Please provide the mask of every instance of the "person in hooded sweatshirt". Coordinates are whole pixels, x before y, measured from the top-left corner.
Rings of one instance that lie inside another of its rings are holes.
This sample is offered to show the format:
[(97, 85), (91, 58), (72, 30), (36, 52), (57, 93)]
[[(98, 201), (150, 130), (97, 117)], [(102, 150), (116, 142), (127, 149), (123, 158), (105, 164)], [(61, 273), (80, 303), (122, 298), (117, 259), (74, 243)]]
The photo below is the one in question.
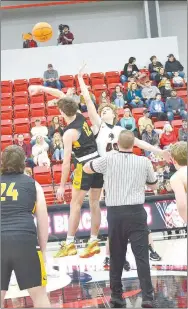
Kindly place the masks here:
[(169, 54), (168, 57), (168, 61), (166, 61), (165, 66), (165, 70), (170, 77), (172, 78), (173, 74), (173, 72), (179, 72), (179, 76), (183, 78), (184, 78), (185, 74), (184, 71), (183, 73), (184, 68), (181, 63), (177, 60), (176, 59), (173, 54)]

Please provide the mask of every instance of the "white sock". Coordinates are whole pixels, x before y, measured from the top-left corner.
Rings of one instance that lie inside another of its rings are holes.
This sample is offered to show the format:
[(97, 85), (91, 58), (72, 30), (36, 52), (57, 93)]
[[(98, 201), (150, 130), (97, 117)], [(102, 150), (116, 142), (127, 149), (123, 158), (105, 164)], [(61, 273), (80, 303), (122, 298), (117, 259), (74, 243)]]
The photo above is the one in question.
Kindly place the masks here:
[(67, 236), (66, 241), (67, 246), (68, 245), (72, 243), (74, 243), (74, 236)]
[(97, 241), (98, 240), (97, 236), (93, 235), (91, 235), (89, 241), (90, 243), (94, 241)]

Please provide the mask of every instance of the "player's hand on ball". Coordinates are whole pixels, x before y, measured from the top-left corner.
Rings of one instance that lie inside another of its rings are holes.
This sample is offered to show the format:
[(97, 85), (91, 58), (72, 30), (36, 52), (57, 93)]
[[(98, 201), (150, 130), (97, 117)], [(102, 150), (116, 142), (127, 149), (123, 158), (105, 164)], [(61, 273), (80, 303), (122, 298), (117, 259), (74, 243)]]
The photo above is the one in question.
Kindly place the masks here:
[(57, 189), (56, 196), (58, 201), (62, 201), (64, 196), (64, 187), (61, 187), (61, 186)]
[(38, 85), (30, 85), (28, 89), (29, 89), (29, 94), (31, 95), (35, 95), (41, 92), (42, 92), (42, 86)]

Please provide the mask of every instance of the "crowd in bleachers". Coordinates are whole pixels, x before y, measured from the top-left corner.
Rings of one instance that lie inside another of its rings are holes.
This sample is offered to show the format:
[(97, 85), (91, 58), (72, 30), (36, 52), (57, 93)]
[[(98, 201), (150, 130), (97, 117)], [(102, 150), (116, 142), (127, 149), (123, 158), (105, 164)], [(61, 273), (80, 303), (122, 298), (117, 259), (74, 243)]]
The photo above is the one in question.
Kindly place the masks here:
[[(184, 78), (183, 68), (179, 61), (176, 60), (173, 55), (169, 55), (168, 60), (165, 66), (166, 71), (156, 57), (152, 56), (150, 60), (149, 69), (138, 69), (135, 63), (136, 59), (132, 56), (122, 72), (115, 71), (103, 73), (102, 72), (87, 74), (83, 76), (89, 90), (91, 98), (97, 110), (102, 103), (113, 103), (117, 108), (118, 120), (118, 124), (127, 130), (131, 130), (137, 137), (157, 147), (168, 148), (172, 144), (179, 140), (187, 141), (187, 112), (186, 108), (187, 98), (186, 84)], [(57, 99), (51, 95), (42, 93), (35, 95), (28, 95), (28, 86), (34, 84), (57, 87), (63, 85), (62, 91), (66, 93), (68, 88), (72, 88), (70, 95), (74, 98), (77, 103), (80, 110), (85, 116), (89, 124), (91, 125), (88, 118), (87, 109), (84, 98), (80, 90), (77, 76), (68, 75), (64, 76), (55, 75), (56, 81), (59, 81), (58, 85), (47, 83), (47, 72), (44, 79), (35, 78), (1, 82), (2, 97), (1, 100), (1, 146), (2, 152), (5, 147), (14, 143), (20, 145), (24, 149), (26, 156), (27, 173), (31, 175), (43, 185), (48, 185), (43, 189), (48, 196), (48, 204), (54, 203), (54, 187), (60, 183), (61, 165), (64, 155), (62, 139), (64, 123), (57, 106)], [(134, 152), (139, 155), (145, 155), (149, 157), (155, 165), (162, 162), (162, 159), (146, 151), (144, 153), (139, 149), (135, 147)], [(67, 195), (65, 192), (65, 201), (69, 202), (71, 194), (70, 178), (67, 184)], [(73, 165), (70, 172), (70, 177), (73, 170)], [(54, 68), (51, 64), (48, 69)]]

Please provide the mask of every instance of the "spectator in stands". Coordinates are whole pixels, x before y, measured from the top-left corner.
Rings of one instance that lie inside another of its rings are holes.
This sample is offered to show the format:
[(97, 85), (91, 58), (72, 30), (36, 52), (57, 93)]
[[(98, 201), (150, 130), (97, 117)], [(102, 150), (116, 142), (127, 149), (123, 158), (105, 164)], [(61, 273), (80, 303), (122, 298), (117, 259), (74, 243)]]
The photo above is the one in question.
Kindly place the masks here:
[(56, 132), (53, 137), (51, 145), (51, 150), (52, 156), (54, 160), (59, 161), (63, 160), (64, 156), (64, 152), (62, 139), (60, 134), (57, 132)]
[(178, 137), (179, 141), (183, 141), (187, 142), (187, 133), (188, 135), (187, 128), (187, 121), (188, 120), (184, 119), (182, 121), (182, 128), (179, 128), (178, 133)]
[(164, 86), (167, 79), (170, 79), (170, 77), (166, 72), (163, 67), (161, 67), (155, 77), (155, 81), (157, 82), (157, 85), (160, 89), (160, 87)]
[(164, 66), (158, 61), (156, 56), (152, 56), (150, 59), (151, 63), (149, 64), (149, 68), (150, 76), (152, 80), (155, 80), (155, 77), (159, 71), (160, 68)]
[(136, 82), (137, 84), (136, 77), (132, 75), (133, 76), (130, 76), (128, 84), (128, 88), (129, 90), (133, 82), (134, 84)]
[(63, 24), (59, 25), (59, 29), (60, 33), (58, 39), (58, 44), (61, 45), (69, 45), (73, 43), (74, 37), (73, 33), (70, 32), (70, 29), (68, 25), (61, 25)]
[(184, 83), (184, 79), (179, 75), (179, 72), (174, 72), (174, 76), (172, 80), (174, 87), (183, 87)]
[(38, 135), (36, 138), (36, 144), (32, 147), (32, 151), (33, 159), (35, 164), (41, 166), (45, 166), (49, 167), (50, 165), (50, 161), (48, 157), (48, 153), (47, 153), (49, 149), (49, 146), (45, 141), (43, 136)]
[[(87, 112), (87, 108), (85, 100), (81, 92), (80, 97), (80, 103), (79, 107), (81, 112)], [(92, 101), (96, 108), (97, 110), (96, 99), (95, 95), (91, 92), (90, 87), (89, 85), (88, 87), (89, 93)]]
[(126, 103), (127, 103), (126, 99), (126, 95), (125, 94), (121, 89), (119, 85), (117, 85), (114, 92), (112, 93), (111, 97), (111, 101), (115, 104), (117, 108), (123, 108), (125, 104)]
[(123, 72), (123, 75), (121, 75), (120, 79), (122, 83), (122, 84), (126, 82), (130, 76), (131, 77), (133, 74), (136, 78), (137, 74), (138, 76), (139, 70), (135, 63), (136, 63), (136, 58), (134, 57), (130, 57), (128, 63), (125, 64)]
[(56, 69), (55, 71), (52, 64), (48, 64), (48, 68), (44, 73), (43, 79), (44, 81), (44, 86), (48, 87), (52, 87), (56, 88), (60, 90), (64, 87), (64, 84), (60, 81), (59, 80), (58, 73)]
[(23, 34), (22, 36), (24, 40), (23, 44), (23, 48), (33, 48), (38, 47), (37, 43), (34, 39), (33, 41), (33, 37), (31, 33), (26, 33), (28, 34)]
[(132, 131), (136, 137), (137, 136), (138, 136), (137, 128), (136, 127), (136, 123), (134, 117), (133, 117), (131, 112), (129, 108), (126, 108), (124, 111), (124, 116), (120, 121), (120, 123), (121, 127), (125, 129), (126, 130)]
[(44, 137), (45, 140), (49, 145), (50, 141), (48, 138), (48, 130), (46, 126), (41, 125), (41, 120), (39, 118), (35, 120), (35, 126), (31, 129), (31, 133), (32, 137), (31, 140), (31, 144), (34, 145), (36, 141), (37, 136), (39, 136), (39, 135)]
[(133, 108), (139, 107), (143, 107), (142, 94), (141, 89), (138, 89), (137, 85), (135, 82), (131, 84), (130, 89), (129, 89), (127, 94), (127, 98), (129, 105)]
[(142, 95), (145, 100), (145, 103), (147, 107), (149, 107), (152, 100), (155, 99), (156, 95), (156, 94), (160, 92), (159, 90), (156, 86), (152, 86), (151, 83), (153, 83), (149, 80), (148, 79), (145, 83), (145, 87), (142, 90)]
[(169, 54), (168, 56), (168, 60), (165, 64), (165, 69), (169, 76), (172, 78), (174, 72), (179, 72), (179, 76), (183, 78), (184, 78), (184, 74), (185, 75), (183, 71), (184, 68), (181, 63), (177, 60), (176, 59), (173, 54)]
[(166, 99), (170, 97), (171, 95), (171, 89), (172, 91), (171, 83), (168, 79), (167, 81), (166, 79), (165, 86), (160, 88), (160, 92), (162, 96), (162, 97), (166, 102)]
[(185, 104), (182, 98), (178, 97), (177, 98), (177, 94), (176, 90), (172, 90), (171, 93), (171, 97), (167, 99), (166, 104), (167, 117), (170, 122), (173, 120), (175, 115), (179, 115), (182, 119), (186, 119), (187, 117), (187, 111), (185, 109)]
[(150, 112), (150, 116), (152, 117), (156, 117), (158, 121), (166, 120), (165, 108), (164, 104), (161, 100), (161, 95), (162, 94), (158, 93), (157, 92), (155, 100), (151, 101), (150, 108), (149, 107)]
[(99, 104), (103, 104), (104, 103), (110, 104), (110, 99), (106, 91), (103, 91), (100, 96), (99, 99)]
[[(142, 135), (142, 140), (143, 140), (148, 143), (154, 146), (155, 145), (159, 145), (159, 137), (155, 130), (154, 130), (152, 125), (148, 124), (145, 129)], [(148, 157), (150, 155), (150, 151), (144, 151), (146, 156)]]
[(32, 169), (28, 167), (27, 166), (24, 170), (24, 174), (30, 177), (32, 177), (33, 173), (32, 174)]
[(151, 119), (149, 117), (149, 113), (148, 109), (144, 109), (143, 114), (143, 116), (139, 118), (138, 122), (139, 130), (139, 131), (142, 136), (143, 131), (145, 130), (147, 125), (151, 125), (153, 128), (153, 125)]
[(170, 146), (171, 145), (177, 142), (177, 138), (175, 133), (171, 125), (169, 124), (171, 123), (166, 123), (164, 126), (162, 136), (161, 134), (160, 141), (160, 145), (164, 148), (169, 148)]
[(74, 86), (72, 89), (72, 94), (70, 95), (79, 106), (80, 103), (80, 96), (77, 94), (76, 89)]
[(52, 119), (51, 124), (48, 129), (48, 136), (50, 140), (53, 138), (54, 134), (58, 132), (61, 135), (59, 136), (63, 136), (63, 127), (61, 125), (60, 120), (58, 116), (54, 116)]
[(31, 151), (31, 146), (30, 144), (26, 144), (24, 141), (24, 135), (22, 134), (18, 134), (17, 137), (16, 141), (15, 139), (15, 144), (23, 148), (24, 151), (26, 156), (26, 166), (30, 167), (34, 167), (35, 165), (31, 156), (32, 152)]

